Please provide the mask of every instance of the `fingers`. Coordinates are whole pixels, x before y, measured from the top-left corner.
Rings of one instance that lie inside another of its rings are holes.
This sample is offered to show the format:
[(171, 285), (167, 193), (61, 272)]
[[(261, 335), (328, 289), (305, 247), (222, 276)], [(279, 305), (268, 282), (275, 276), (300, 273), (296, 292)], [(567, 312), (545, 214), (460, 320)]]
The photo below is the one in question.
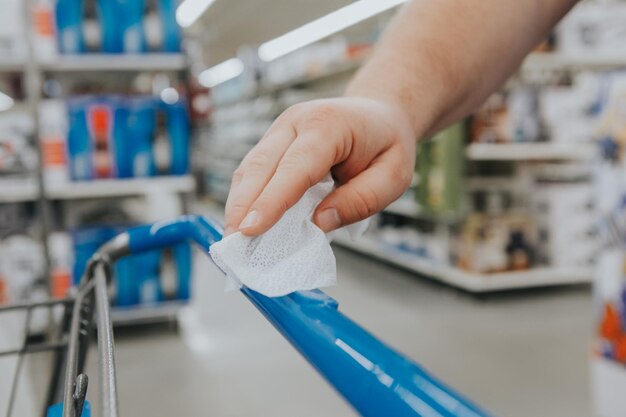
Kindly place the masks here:
[(309, 131), (298, 136), (279, 163), (274, 174), (261, 193), (252, 205), (248, 214), (239, 227), (240, 231), (249, 236), (255, 236), (266, 231), (281, 218), (284, 213), (297, 202), (307, 190), (325, 177), (341, 153), (341, 138), (337, 136), (325, 135), (318, 131)]
[(252, 205), (273, 175), (279, 162), (284, 154), (296, 137), (296, 133), (291, 126), (286, 124), (269, 130), (264, 137), (246, 156), (234, 174), (225, 209), (225, 236), (235, 232)]
[(404, 155), (398, 155), (398, 151), (394, 150), (381, 155), (369, 168), (339, 187), (326, 197), (319, 205), (314, 215), (314, 222), (325, 232), (329, 232), (343, 226), (351, 224), (364, 219), (378, 212), (395, 200), (409, 187), (412, 175), (412, 163), (406, 164)]

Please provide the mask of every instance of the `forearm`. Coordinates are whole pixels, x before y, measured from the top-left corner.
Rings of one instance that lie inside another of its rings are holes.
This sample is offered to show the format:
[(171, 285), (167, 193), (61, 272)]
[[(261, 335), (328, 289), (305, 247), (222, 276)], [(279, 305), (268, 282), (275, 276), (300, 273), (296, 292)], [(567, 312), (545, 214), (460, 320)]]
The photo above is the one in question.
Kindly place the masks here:
[(575, 4), (575, 0), (413, 0), (394, 18), (369, 61), (357, 74), (346, 90), (346, 96), (362, 96), (384, 100), (401, 109), (413, 126), (418, 138), (426, 136), (467, 115), (515, 71), (527, 53), (546, 36), (559, 19)]

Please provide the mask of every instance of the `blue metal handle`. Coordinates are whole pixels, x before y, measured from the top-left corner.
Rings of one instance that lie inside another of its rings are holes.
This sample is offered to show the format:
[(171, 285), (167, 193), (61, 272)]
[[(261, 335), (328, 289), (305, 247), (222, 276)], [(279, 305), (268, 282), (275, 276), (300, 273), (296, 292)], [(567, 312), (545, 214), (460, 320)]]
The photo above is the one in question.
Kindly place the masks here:
[[(338, 391), (364, 417), (416, 417), (483, 417), (489, 415), (437, 380), (411, 361), (384, 344), (362, 328), (338, 311), (337, 302), (319, 290), (293, 293), (282, 297), (269, 298), (245, 287), (240, 290), (264, 315), (275, 327)], [(214, 243), (221, 239), (222, 229), (218, 223), (200, 216), (185, 216), (175, 220), (132, 229), (128, 231), (130, 253), (134, 253), (192, 240), (206, 250)]]

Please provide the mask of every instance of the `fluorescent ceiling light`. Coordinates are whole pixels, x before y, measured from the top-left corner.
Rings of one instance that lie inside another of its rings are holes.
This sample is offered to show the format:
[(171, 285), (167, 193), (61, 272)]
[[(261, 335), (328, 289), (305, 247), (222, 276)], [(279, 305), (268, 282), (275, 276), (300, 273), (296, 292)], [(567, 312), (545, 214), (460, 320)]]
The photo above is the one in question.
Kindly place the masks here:
[(407, 1), (408, 0), (359, 0), (302, 26), (261, 45), (258, 52), (260, 58), (265, 61), (270, 61), (338, 32), (359, 22), (390, 9)]
[(204, 71), (199, 76), (199, 82), (204, 86), (209, 87), (213, 87), (219, 84), (234, 78), (242, 74), (244, 69), (244, 63), (238, 58), (232, 58)]
[(4, 111), (8, 110), (13, 107), (14, 103), (14, 100), (9, 96), (1, 92), (0, 93), (0, 111)]
[(176, 11), (176, 19), (179, 25), (183, 27), (189, 27), (213, 4), (215, 0), (185, 0), (179, 6)]

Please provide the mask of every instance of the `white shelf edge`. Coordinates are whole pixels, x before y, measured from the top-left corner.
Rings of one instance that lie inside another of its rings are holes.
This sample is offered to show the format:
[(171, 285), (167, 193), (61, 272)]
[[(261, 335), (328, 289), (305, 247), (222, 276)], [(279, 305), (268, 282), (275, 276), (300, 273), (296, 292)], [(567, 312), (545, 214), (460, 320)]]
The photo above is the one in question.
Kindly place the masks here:
[(0, 181), (0, 203), (13, 203), (35, 201), (38, 195), (38, 188), (36, 179), (32, 178), (2, 178)]
[(472, 273), (450, 266), (438, 265), (430, 261), (383, 246), (364, 236), (356, 242), (342, 236), (338, 236), (333, 242), (345, 247), (407, 269), (433, 279), (470, 292), (477, 293), (548, 286), (577, 284), (590, 283), (592, 279), (592, 271), (578, 268), (562, 269), (543, 267), (524, 271), (488, 274)]
[(195, 191), (195, 179), (190, 175), (185, 176), (165, 176), (144, 178), (114, 179), (87, 181), (73, 182), (56, 185), (48, 185), (46, 188), (46, 194), (47, 198), (60, 200), (67, 199), (97, 198), (140, 195), (158, 191), (165, 191), (177, 193), (183, 193)]
[(596, 147), (592, 144), (529, 143), (493, 144), (485, 143), (476, 143), (466, 146), (466, 155), (469, 160), (489, 160), (512, 161), (535, 160), (561, 160), (586, 161), (594, 159), (597, 153)]
[(175, 70), (183, 70), (186, 66), (186, 59), (184, 55), (179, 53), (148, 53), (146, 54), (97, 54), (69, 55), (61, 56), (55, 61), (41, 63), (41, 68), (46, 71), (57, 72), (94, 71), (142, 71)]
[(188, 304), (184, 301), (168, 301), (147, 305), (141, 305), (124, 307), (114, 306), (111, 309), (111, 318), (113, 325), (119, 326), (124, 325), (132, 325), (154, 323), (165, 322), (174, 320), (182, 308)]
[(558, 52), (536, 53), (529, 54), (522, 64), (521, 68), (522, 72), (527, 71), (588, 69), (610, 69), (626, 67), (626, 55), (619, 53), (598, 52), (582, 54), (575, 54), (556, 51)]
[(23, 71), (26, 64), (27, 64), (27, 60), (25, 59), (8, 58), (3, 58), (0, 62), (0, 72), (18, 72)]

